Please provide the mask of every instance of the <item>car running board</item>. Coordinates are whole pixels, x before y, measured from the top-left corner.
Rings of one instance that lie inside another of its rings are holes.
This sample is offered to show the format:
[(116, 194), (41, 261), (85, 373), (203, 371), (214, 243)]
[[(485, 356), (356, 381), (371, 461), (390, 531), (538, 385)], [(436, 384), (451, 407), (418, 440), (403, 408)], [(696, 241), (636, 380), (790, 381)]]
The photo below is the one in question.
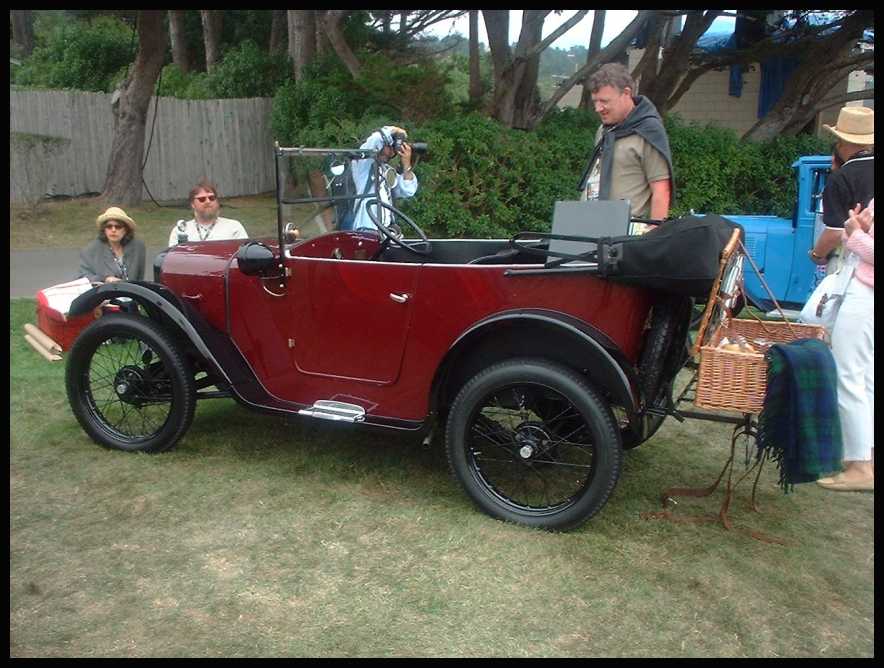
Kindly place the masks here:
[(298, 414), (310, 417), (338, 421), (343, 421), (355, 423), (364, 421), (365, 417), (365, 408), (354, 404), (330, 400), (319, 400), (314, 403), (312, 407), (299, 410)]

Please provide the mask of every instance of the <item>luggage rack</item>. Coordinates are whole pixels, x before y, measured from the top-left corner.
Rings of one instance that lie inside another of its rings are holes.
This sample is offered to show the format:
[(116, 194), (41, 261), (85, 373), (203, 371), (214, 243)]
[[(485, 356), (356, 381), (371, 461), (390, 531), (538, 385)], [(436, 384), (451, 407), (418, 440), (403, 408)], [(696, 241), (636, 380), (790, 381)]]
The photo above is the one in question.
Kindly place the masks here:
[[(740, 239), (741, 231), (736, 229), (721, 254), (719, 274), (710, 293), (689, 359), (682, 369), (690, 370), (689, 381), (676, 397), (670, 397), (669, 405), (662, 409), (649, 408), (648, 413), (673, 417), (679, 421), (694, 419), (733, 424), (734, 428), (728, 457), (716, 481), (705, 488), (671, 487), (661, 493), (662, 511), (641, 514), (646, 520), (663, 518), (681, 522), (701, 522), (718, 521), (728, 530), (734, 529), (728, 512), (736, 487), (754, 471), (755, 475), (749, 507), (756, 512), (760, 512), (756, 496), (758, 482), (767, 456), (766, 452), (752, 464), (750, 444), (758, 442), (758, 418), (763, 400), (766, 366), (763, 354), (729, 353), (715, 349), (722, 327), (739, 322), (755, 324), (751, 321), (739, 321), (733, 318), (732, 310), (742, 289), (742, 266), (744, 257), (760, 275)], [(713, 494), (726, 475), (727, 479), (723, 500), (716, 516), (676, 517), (670, 509), (670, 504), (677, 503), (676, 497), (704, 497)], [(786, 342), (805, 337), (825, 338), (822, 328), (790, 322), (771, 294), (782, 321), (764, 322), (752, 314), (773, 342)], [(721, 378), (715, 365), (734, 364), (724, 371), (736, 384), (726, 398), (712, 388), (708, 377)], [(744, 471), (734, 483), (737, 441), (745, 437)], [(783, 544), (782, 540), (750, 530), (751, 537), (767, 542)], [(743, 376), (754, 377), (755, 384), (740, 388), (738, 383), (746, 383)], [(712, 411), (732, 411), (737, 415)], [(749, 369), (742, 368), (749, 364), (755, 365)], [(762, 277), (763, 286), (770, 292)], [(714, 410), (695, 410), (708, 407)]]

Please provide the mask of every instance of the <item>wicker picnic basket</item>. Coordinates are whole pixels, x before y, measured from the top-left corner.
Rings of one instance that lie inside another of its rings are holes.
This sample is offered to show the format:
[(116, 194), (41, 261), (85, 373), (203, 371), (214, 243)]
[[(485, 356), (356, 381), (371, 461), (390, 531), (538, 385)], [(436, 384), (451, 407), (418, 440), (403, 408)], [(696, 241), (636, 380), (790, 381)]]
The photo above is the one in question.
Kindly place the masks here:
[[(729, 305), (733, 304), (740, 289), (743, 258), (749, 258), (739, 239), (740, 231), (736, 230), (722, 253), (720, 273), (712, 289), (695, 343), (694, 354), (699, 353), (699, 370), (694, 404), (702, 408), (737, 411), (743, 413), (757, 414), (761, 412), (766, 392), (767, 375), (766, 348), (775, 343), (784, 343), (807, 338), (826, 340), (826, 330), (822, 326), (793, 323), (785, 320), (781, 322), (731, 318)], [(725, 336), (742, 337), (754, 348), (756, 352), (728, 351), (718, 347)]]

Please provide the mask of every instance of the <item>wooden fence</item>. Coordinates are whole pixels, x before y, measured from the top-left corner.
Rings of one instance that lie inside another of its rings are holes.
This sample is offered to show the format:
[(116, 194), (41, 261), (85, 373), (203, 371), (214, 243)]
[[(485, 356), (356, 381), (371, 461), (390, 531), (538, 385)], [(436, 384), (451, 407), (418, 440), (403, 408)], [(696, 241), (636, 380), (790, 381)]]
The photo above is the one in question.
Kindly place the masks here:
[[(142, 196), (163, 200), (185, 199), (190, 189), (199, 178), (205, 176), (216, 182), (222, 195), (226, 197), (267, 192), (275, 188), (271, 122), (272, 98), (208, 100), (183, 100), (153, 97), (148, 110), (144, 152), (148, 157), (144, 172), (147, 189)], [(77, 195), (100, 192), (104, 185), (114, 130), (111, 95), (70, 91), (39, 91), (10, 89), (10, 202), (28, 201), (48, 195)], [(159, 99), (159, 104), (154, 127), (154, 112)]]

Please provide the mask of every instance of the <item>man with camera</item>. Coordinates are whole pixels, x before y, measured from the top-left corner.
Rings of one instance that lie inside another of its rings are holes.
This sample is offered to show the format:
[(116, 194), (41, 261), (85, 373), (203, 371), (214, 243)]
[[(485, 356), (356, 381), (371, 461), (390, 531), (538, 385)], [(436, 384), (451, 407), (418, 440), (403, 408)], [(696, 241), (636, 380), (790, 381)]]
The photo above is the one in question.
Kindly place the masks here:
[[(413, 146), (406, 142), (407, 134), (404, 129), (394, 126), (385, 126), (370, 134), (359, 149), (379, 151), (376, 159), (370, 158), (353, 161), (352, 175), (358, 195), (375, 195), (379, 201), (388, 206), (392, 206), (393, 198), (406, 198), (414, 196), (418, 188), (418, 180), (414, 173), (412, 160)], [(373, 198), (357, 199), (353, 229), (378, 229), (372, 217), (387, 228), (395, 223), (394, 214), (386, 207), (371, 203)], [(388, 162), (399, 155), (402, 172), (397, 172)]]

